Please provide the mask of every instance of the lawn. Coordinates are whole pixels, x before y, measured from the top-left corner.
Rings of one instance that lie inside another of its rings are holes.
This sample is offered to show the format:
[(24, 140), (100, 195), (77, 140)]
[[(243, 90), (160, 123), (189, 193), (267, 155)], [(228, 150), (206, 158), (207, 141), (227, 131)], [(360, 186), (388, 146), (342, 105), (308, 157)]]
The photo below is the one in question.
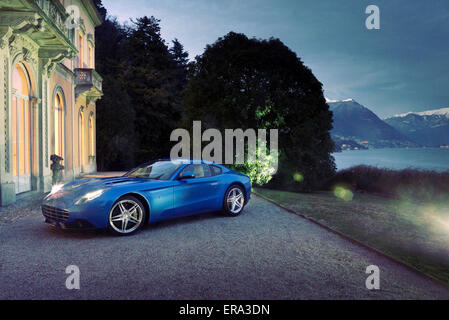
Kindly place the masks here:
[(415, 203), (366, 194), (357, 193), (353, 194), (342, 189), (336, 192), (298, 193), (272, 190), (263, 188), (255, 188), (255, 192), (285, 207), (301, 214), (345, 235), (380, 251), (430, 276), (439, 280), (449, 286), (449, 203)]

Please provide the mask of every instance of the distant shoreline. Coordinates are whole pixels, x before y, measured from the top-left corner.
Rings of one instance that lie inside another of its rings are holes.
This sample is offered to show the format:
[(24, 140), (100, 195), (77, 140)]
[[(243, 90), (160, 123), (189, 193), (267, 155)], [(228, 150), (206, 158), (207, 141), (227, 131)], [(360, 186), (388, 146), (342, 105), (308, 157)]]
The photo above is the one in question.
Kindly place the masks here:
[(441, 172), (449, 170), (449, 148), (424, 147), (418, 148), (389, 148), (358, 150), (344, 150), (341, 152), (333, 153), (337, 166), (337, 170), (341, 170), (360, 165), (366, 165), (381, 168), (397, 170), (408, 169), (425, 170), (429, 170)]

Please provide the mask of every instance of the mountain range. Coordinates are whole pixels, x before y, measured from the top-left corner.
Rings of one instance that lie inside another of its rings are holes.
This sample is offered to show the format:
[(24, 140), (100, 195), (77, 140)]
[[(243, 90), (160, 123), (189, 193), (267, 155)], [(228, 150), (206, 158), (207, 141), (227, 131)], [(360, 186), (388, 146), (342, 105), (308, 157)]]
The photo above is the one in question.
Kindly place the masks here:
[(353, 99), (349, 99), (340, 101), (332, 100), (326, 100), (333, 114), (333, 128), (331, 134), (337, 146), (337, 149), (354, 149), (396, 147), (437, 147), (449, 145), (449, 108), (438, 109), (421, 112), (411, 112), (394, 116), (383, 120), (379, 118), (376, 114)]
[(344, 148), (341, 141), (353, 141), (362, 146), (370, 148), (405, 147), (415, 147), (418, 145), (409, 139), (390, 125), (382, 120), (370, 110), (351, 98), (347, 100), (327, 102), (333, 114), (333, 128), (331, 134), (336, 144)]
[(423, 146), (434, 147), (446, 146), (449, 145), (449, 108), (441, 108), (443, 109), (432, 110), (421, 112), (411, 112), (391, 117), (384, 120), (385, 122), (413, 141)]

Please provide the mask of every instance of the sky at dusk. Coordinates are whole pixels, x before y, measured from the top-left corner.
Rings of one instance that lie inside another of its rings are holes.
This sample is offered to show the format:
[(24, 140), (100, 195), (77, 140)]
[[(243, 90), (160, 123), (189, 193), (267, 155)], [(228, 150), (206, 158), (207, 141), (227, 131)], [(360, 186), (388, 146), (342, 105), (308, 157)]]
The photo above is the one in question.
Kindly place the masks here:
[[(352, 98), (369, 108), (382, 118), (401, 113), (449, 107), (449, 0), (420, 1), (400, 0), (298, 0), (294, 1), (276, 0), (165, 0), (102, 0), (110, 15), (117, 17), (121, 23), (133, 18), (152, 15), (161, 20), (162, 36), (168, 42), (177, 37), (190, 55), (190, 60), (202, 53), (205, 47), (231, 31), (245, 33), (248, 37), (265, 38), (275, 37), (280, 39), (297, 54), (323, 84), (326, 98), (334, 100)], [(365, 26), (365, 9), (372, 3), (380, 8), (380, 30), (367, 30)]]

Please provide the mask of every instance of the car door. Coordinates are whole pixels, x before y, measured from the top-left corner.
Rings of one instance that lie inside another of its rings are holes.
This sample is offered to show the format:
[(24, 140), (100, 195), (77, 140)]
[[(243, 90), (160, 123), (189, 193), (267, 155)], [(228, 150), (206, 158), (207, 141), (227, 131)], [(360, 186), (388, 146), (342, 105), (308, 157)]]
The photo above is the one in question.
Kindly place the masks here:
[(218, 187), (218, 177), (212, 175), (210, 167), (206, 164), (189, 164), (178, 174), (180, 175), (184, 172), (188, 172), (190, 171), (195, 173), (195, 178), (183, 180), (178, 179), (174, 181), (174, 207), (175, 215), (182, 216), (196, 214), (216, 210)]

